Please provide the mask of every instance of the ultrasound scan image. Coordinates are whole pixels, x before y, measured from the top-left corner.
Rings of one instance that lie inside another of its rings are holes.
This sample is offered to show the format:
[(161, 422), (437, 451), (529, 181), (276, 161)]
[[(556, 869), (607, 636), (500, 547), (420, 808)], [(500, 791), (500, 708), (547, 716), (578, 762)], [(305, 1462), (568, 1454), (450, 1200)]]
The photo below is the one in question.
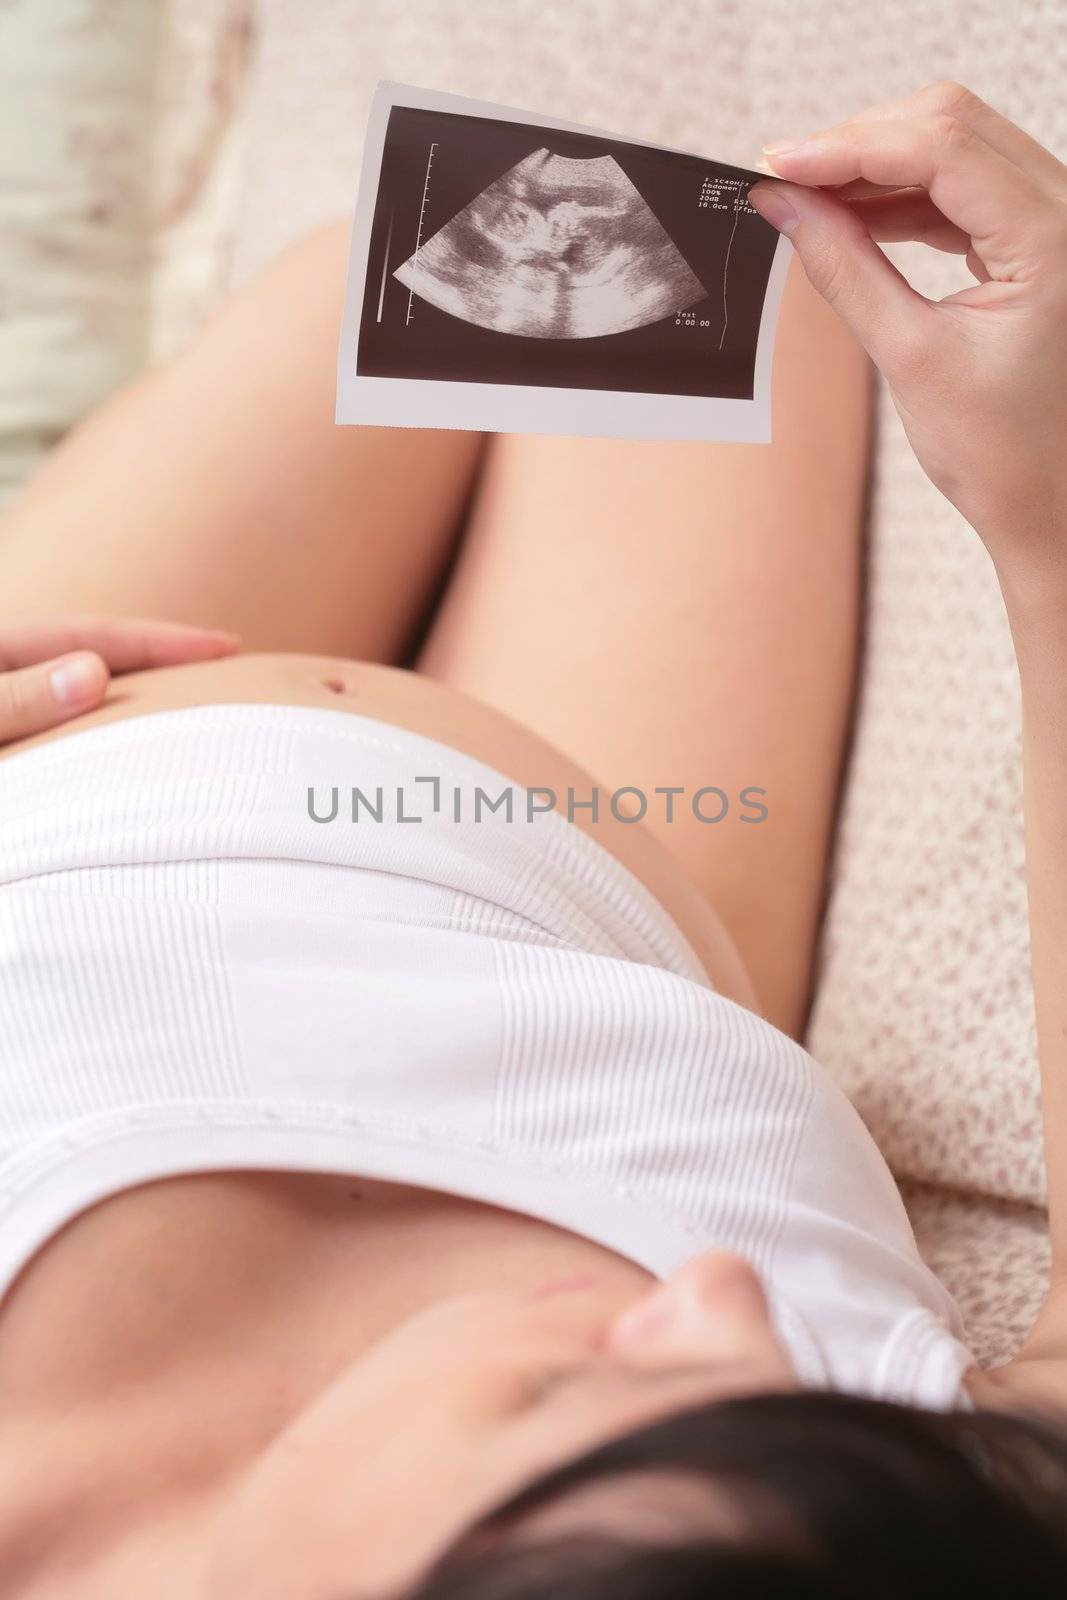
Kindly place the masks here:
[(646, 326), (705, 299), (707, 290), (612, 154), (584, 159), (562, 156), (540, 147), (494, 181), (396, 269), (394, 276), (422, 299), (462, 320), (507, 334), (556, 339), (590, 338)]
[(338, 422), (643, 437), (733, 438), (765, 443), (770, 437), (770, 365), (778, 303), (790, 246), (747, 202), (748, 189), (763, 173), (436, 90), (382, 82), (371, 104), (354, 225), (338, 363)]

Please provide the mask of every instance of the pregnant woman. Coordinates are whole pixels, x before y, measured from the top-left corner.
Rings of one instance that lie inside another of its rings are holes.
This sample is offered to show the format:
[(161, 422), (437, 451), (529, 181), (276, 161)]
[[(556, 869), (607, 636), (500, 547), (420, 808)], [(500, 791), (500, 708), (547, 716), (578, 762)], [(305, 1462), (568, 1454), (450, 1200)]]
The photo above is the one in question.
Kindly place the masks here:
[[(116, 399), (60, 447), (0, 525), (0, 1346), (0, 1574), (18, 1600), (607, 1600), (706, 1596), (1049, 1596), (1067, 1580), (1067, 536), (1067, 168), (959, 85), (936, 84), (783, 153), (753, 203), (795, 239), (775, 355), (773, 446), (635, 443), (333, 427), (333, 364), (347, 228), (304, 240), (230, 301), (187, 352)], [(1053, 1283), (1044, 1311), (1014, 1361), (979, 1371), (951, 1297), (919, 1258), (894, 1182), (859, 1117), (802, 1045), (855, 679), (872, 361), (881, 369), (922, 466), (987, 544), (1011, 621), (1023, 694), (1028, 875), (1053, 1237)], [(965, 255), (977, 283), (937, 304), (916, 295), (873, 242), (910, 237)]]

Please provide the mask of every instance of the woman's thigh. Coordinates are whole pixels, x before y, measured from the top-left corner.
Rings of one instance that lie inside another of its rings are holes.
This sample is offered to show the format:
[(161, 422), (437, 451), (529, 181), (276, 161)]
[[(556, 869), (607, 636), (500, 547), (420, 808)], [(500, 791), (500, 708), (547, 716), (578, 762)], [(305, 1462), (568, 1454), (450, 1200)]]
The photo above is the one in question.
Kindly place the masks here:
[(0, 519), (0, 609), (25, 618), (71, 610), (151, 616), (237, 630), (249, 649), (335, 651), (392, 662), (410, 649), (451, 555), (485, 439), (480, 433), (336, 426), (334, 422), (335, 368), (349, 230), (347, 222), (318, 230), (293, 245), (223, 304), (181, 356), (135, 381), (67, 437)]
[[(806, 1015), (856, 660), (871, 385), (867, 356), (811, 286), (794, 258), (781, 309), (773, 376), (772, 446), (493, 436), (458, 562), (419, 660), (419, 669), (505, 711), (581, 762), (608, 790), (631, 784), (648, 799), (647, 823), (721, 914), (752, 975), (763, 1014), (798, 1035)], [(741, 790), (763, 789), (764, 820), (742, 822)], [(706, 794), (695, 809), (689, 798), (709, 785), (724, 791), (730, 809), (719, 822), (722, 800)], [(670, 786), (683, 790), (667, 818)]]
[[(454, 689), (405, 669), (337, 656), (263, 653), (125, 675), (114, 681), (103, 706), (48, 732), (0, 748), (0, 785), (4, 760), (29, 749), (119, 720), (198, 705), (254, 703), (313, 706), (365, 716), (415, 731), (467, 754), (526, 789), (546, 791), (536, 797), (541, 808), (553, 803), (566, 816), (570, 794), (585, 799), (593, 783), (588, 772), (546, 741), (498, 711)], [(717, 914), (650, 830), (615, 818), (607, 809), (595, 821), (587, 811), (574, 811), (573, 822), (633, 872), (676, 922), (703, 965), (715, 990), (753, 1009), (756, 997), (736, 948)]]

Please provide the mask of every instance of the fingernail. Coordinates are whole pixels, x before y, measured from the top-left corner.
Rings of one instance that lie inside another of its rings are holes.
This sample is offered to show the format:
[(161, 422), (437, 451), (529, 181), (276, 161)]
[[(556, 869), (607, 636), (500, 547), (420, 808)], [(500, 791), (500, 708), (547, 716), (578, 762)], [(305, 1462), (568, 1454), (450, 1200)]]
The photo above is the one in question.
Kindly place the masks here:
[(792, 235), (800, 220), (795, 208), (779, 190), (768, 186), (758, 185), (749, 190), (748, 201), (760, 216), (787, 236)]
[(773, 141), (762, 145), (761, 149), (765, 154), (772, 155), (782, 153), (796, 148), (806, 141), (803, 136), (794, 136)]
[(49, 677), (51, 691), (58, 704), (67, 707), (76, 706), (94, 698), (101, 688), (104, 674), (100, 661), (91, 654), (71, 656), (52, 670)]

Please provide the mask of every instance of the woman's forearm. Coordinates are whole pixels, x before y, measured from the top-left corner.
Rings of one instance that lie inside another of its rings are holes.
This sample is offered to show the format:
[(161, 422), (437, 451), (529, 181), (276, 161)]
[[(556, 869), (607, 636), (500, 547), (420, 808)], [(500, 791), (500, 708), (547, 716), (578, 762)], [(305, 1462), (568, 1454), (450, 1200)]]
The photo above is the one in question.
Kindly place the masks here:
[(1025, 844), (1033, 986), (1042, 1092), (1054, 1279), (1067, 1278), (1067, 584), (1046, 574), (1024, 584), (1001, 578), (1019, 669), (1022, 703)]
[[(762, 183), (749, 187), (749, 203), (788, 233), (811, 281), (855, 333), (885, 381), (903, 428), (925, 473), (981, 537), (999, 573), (1016, 646), (1023, 693), (1025, 821), (1033, 977), (1042, 1083), (1056, 1294), (1056, 1359), (1067, 1372), (1067, 473), (1064, 468), (1067, 412), (1064, 353), (1067, 337), (1067, 165), (965, 86), (942, 79), (905, 98), (766, 151), (774, 191)], [(976, 282), (940, 300), (922, 296), (872, 242), (908, 238), (965, 255)]]

